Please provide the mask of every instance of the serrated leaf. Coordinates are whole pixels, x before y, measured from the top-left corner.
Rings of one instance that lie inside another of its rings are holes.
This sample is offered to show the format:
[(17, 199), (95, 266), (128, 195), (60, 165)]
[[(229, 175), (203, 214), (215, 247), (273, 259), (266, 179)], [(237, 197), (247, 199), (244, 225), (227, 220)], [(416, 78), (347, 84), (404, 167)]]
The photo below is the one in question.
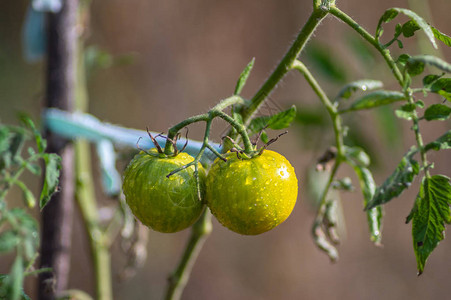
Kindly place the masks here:
[(413, 36), (417, 30), (421, 29), (421, 28), (414, 20), (410, 20), (408, 21), (402, 25), (402, 32), (403, 36), (408, 38), (409, 37)]
[(435, 67), (445, 72), (451, 73), (451, 64), (450, 64), (439, 58), (431, 55), (417, 55), (419, 56), (414, 56), (409, 58), (408, 63), (411, 64), (416, 64), (419, 62), (421, 63), (430, 65)]
[(277, 130), (283, 129), (289, 127), (291, 123), (296, 117), (296, 107), (293, 105), (291, 108), (271, 116), (266, 116), (258, 117), (252, 120), (248, 128), (250, 132), (248, 133), (251, 135), (255, 134), (266, 128)]
[(424, 118), (428, 121), (435, 120), (445, 120), (449, 118), (451, 113), (451, 108), (448, 106), (441, 104), (433, 104), (427, 108), (424, 114)]
[(17, 246), (20, 241), (20, 239), (16, 234), (16, 233), (11, 230), (7, 231), (5, 231), (0, 234), (0, 253), (6, 253), (12, 251)]
[(349, 108), (343, 111), (351, 111), (367, 109), (371, 108), (385, 105), (399, 101), (406, 100), (404, 94), (394, 91), (388, 91), (382, 90), (384, 91), (375, 91), (365, 95), (357, 99)]
[(434, 48), (438, 48), (437, 47), (435, 40), (434, 34), (430, 25), (422, 18), (414, 12), (410, 10), (401, 8), (393, 8), (386, 10), (380, 19), (377, 27), (376, 34), (376, 38), (379, 39), (383, 32), (382, 27), (382, 23), (387, 23), (392, 20), (400, 13), (405, 15), (415, 22), (417, 26), (423, 30)]
[(368, 91), (376, 89), (381, 88), (383, 87), (383, 83), (381, 81), (377, 80), (358, 80), (360, 81), (355, 81), (348, 84), (343, 87), (338, 94), (336, 98), (340, 98), (349, 99), (352, 95), (355, 92), (360, 90), (361, 91)]
[(451, 223), (451, 214), (450, 210), (451, 198), (451, 186), (448, 177), (441, 175), (434, 175), (433, 177), (424, 177), (420, 187), (420, 191), (417, 197), (416, 206), (412, 219), (412, 226), (413, 246), (417, 261), (417, 266), (419, 274), (423, 272), (427, 260), (429, 256), (439, 243), (444, 237), (445, 223)]
[(433, 150), (437, 151), (445, 149), (451, 149), (451, 130), (450, 130), (436, 140), (427, 144), (425, 147), (425, 149), (426, 151)]
[(399, 196), (404, 190), (410, 186), (415, 177), (419, 172), (419, 166), (418, 162), (413, 159), (413, 155), (417, 152), (416, 148), (411, 148), (403, 157), (395, 170), (384, 182), (381, 186), (377, 188), (373, 198), (368, 203), (365, 209), (367, 210), (388, 202), (394, 198)]
[(61, 158), (57, 155), (52, 153), (50, 154), (46, 153), (43, 157), (45, 162), (45, 177), (43, 186), (40, 197), (40, 206), (41, 210), (47, 205), (51, 198), (51, 197), (57, 190), (59, 179), (61, 164)]
[(241, 92), (250, 74), (254, 64), (255, 60), (255, 58), (252, 58), (252, 59), (248, 64), (241, 74), (236, 85), (234, 93), (235, 95), (239, 95)]
[(446, 45), (446, 46), (451, 47), (451, 37), (441, 32), (437, 29), (436, 28), (431, 26), (432, 31), (435, 37)]
[[(352, 165), (359, 179), (360, 185), (364, 199), (364, 207), (366, 207), (373, 197), (376, 189), (376, 186), (372, 175), (370, 171), (366, 168), (355, 165)], [(371, 241), (377, 245), (381, 245), (382, 233), (382, 224), (383, 212), (382, 207), (378, 206), (371, 209), (366, 210), (368, 224), (370, 232), (370, 237)]]

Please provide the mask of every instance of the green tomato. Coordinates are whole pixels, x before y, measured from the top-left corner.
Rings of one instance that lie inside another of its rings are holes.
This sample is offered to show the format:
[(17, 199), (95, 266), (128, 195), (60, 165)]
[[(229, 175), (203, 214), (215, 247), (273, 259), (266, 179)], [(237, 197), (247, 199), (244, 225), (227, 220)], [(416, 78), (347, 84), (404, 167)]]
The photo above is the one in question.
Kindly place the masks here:
[(225, 155), (227, 163), (220, 159), (215, 160), (208, 174), (206, 184), (206, 202), (212, 213), (222, 225), (235, 232), (246, 235), (256, 235), (270, 230), (282, 223), (291, 213), (295, 205), (298, 191), (298, 184), (294, 169), (285, 157), (275, 152), (266, 149), (262, 154), (250, 159), (239, 159), (235, 153), (229, 153)]
[[(204, 207), (203, 203), (198, 198), (197, 187), (194, 174), (195, 168), (192, 166), (174, 174), (167, 178), (168, 173), (193, 161), (193, 157), (185, 153), (181, 153), (174, 157), (157, 157), (141, 152), (135, 156), (126, 169), (124, 173), (123, 190), (127, 203), (135, 216), (139, 220), (145, 225), (159, 232), (170, 233), (180, 231), (190, 226), (198, 219), (202, 212)], [(201, 189), (202, 199), (204, 191), (205, 172), (201, 165), (199, 168), (199, 178)], [(153, 148), (149, 152), (158, 156), (158, 152)]]

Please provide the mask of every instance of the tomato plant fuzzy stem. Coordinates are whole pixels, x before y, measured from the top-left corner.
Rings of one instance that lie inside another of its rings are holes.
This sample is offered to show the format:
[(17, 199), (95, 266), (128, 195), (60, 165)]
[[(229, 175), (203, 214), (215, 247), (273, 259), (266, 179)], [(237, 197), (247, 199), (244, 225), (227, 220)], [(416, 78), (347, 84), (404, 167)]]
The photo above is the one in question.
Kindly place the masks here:
[(324, 237), (324, 233), (321, 227), (323, 223), (327, 206), (330, 201), (327, 197), (329, 190), (340, 165), (343, 160), (345, 154), (344, 149), (342, 122), (337, 108), (330, 100), (319, 84), (304, 64), (300, 60), (295, 60), (293, 63), (292, 68), (298, 70), (304, 77), (317, 95), (329, 114), (332, 120), (337, 151), (337, 156), (326, 186), (324, 189), (316, 217), (312, 227), (312, 235), (316, 244), (321, 250), (325, 251), (334, 263), (338, 258), (338, 254), (334, 246), (329, 243)]
[[(381, 54), (384, 59), (398, 82), (403, 89), (403, 91), (409, 104), (414, 104), (411, 88), (404, 88), (406, 85), (406, 81), (409, 80), (407, 72), (403, 75), (396, 64), (394, 60), (391, 56), (389, 50), (384, 48), (379, 42), (378, 39), (370, 34), (349, 16), (336, 7), (331, 7), (330, 12), (333, 15), (344, 22), (352, 28), (376, 49)], [(420, 150), (420, 154), (423, 166), (426, 176), (429, 177), (428, 164), (427, 157), (419, 127), (419, 121), (415, 110), (412, 119), (414, 132), (417, 144)]]
[(207, 237), (212, 232), (211, 215), (208, 209), (205, 209), (200, 218), (192, 227), (192, 232), (185, 250), (176, 270), (174, 272), (168, 279), (169, 284), (168, 285), (165, 298), (167, 300), (176, 300), (180, 298), (188, 280), (193, 266)]
[[(275, 89), (277, 85), (290, 70), (293, 63), (300, 54), (315, 30), (328, 13), (329, 6), (323, 6), (318, 3), (320, 1), (314, 1), (314, 9), (307, 21), (300, 31), (298, 35), (289, 49), (276, 68), (253, 97), (250, 104), (241, 111), (244, 123), (248, 125), (252, 118), (252, 117), (256, 112), (270, 93)], [(333, 5), (333, 1), (331, 1)]]
[(335, 6), (331, 7), (329, 12), (337, 18), (345, 23), (355, 30), (358, 34), (374, 47), (382, 56), (388, 65), (390, 69), (400, 85), (402, 86), (404, 82), (403, 76), (392, 57), (391, 57), (390, 53), (388, 49), (384, 49), (377, 39), (369, 33), (353, 19)]
[[(226, 114), (221, 111), (230, 106), (238, 104), (242, 105), (246, 102), (240, 97), (236, 95), (223, 100), (215, 106), (207, 113), (191, 117), (177, 124), (169, 129), (168, 134), (168, 138), (166, 142), (165, 149), (164, 151), (166, 155), (170, 155), (174, 152), (173, 145), (171, 141), (177, 134), (181, 129), (193, 123), (200, 122), (200, 121), (211, 122), (215, 117), (219, 117), (223, 119), (227, 122), (234, 128), (235, 128), (242, 138), (247, 152), (252, 152), (252, 144), (244, 126)], [(205, 138), (203, 145), (201, 149), (204, 149), (206, 146)], [(206, 132), (207, 141), (208, 141), (209, 129)]]
[[(109, 250), (109, 245), (106, 241), (105, 237), (106, 235), (100, 227), (95, 193), (94, 180), (92, 174), (90, 149), (88, 142), (78, 139), (75, 143), (76, 193), (76, 197), (89, 239), (94, 267), (96, 294), (96, 299), (103, 300), (109, 300), (113, 299), (111, 276), (111, 258)], [(87, 92), (84, 54), (84, 44), (81, 36), (78, 41), (77, 68), (76, 103), (76, 108), (80, 111), (87, 111), (89, 99)], [(83, 19), (81, 14), (88, 13), (88, 3), (81, 7), (79, 14), (79, 19)]]

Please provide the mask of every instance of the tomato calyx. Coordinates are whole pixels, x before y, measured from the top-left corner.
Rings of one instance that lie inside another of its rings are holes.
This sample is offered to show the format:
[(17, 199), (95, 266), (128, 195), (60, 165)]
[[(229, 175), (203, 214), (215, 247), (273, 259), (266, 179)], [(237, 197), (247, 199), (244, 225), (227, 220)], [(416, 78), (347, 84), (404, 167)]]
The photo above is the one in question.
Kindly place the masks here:
[[(152, 142), (157, 150), (157, 153), (153, 152), (140, 148), (139, 143), (140, 139), (141, 141), (141, 136), (138, 140), (136, 144), (137, 148), (142, 151), (148, 155), (155, 157), (162, 158), (176, 157), (179, 153), (184, 151), (188, 143), (188, 129), (186, 126), (186, 132), (185, 137), (186, 135), (186, 141), (183, 147), (179, 150), (177, 146), (177, 141), (181, 136), (180, 132), (172, 139), (166, 136), (162, 133), (158, 134), (154, 137), (150, 132), (148, 128), (146, 127), (147, 134), (148, 134)], [(168, 141), (172, 144), (174, 151), (170, 155), (166, 154), (156, 139), (159, 137), (161, 137)]]
[[(255, 157), (261, 156), (265, 149), (270, 145), (275, 142), (282, 136), (288, 133), (288, 131), (286, 131), (278, 135), (270, 140), (266, 143), (260, 148), (257, 147), (257, 144), (262, 134), (263, 130), (262, 129), (257, 136), (254, 141), (252, 141), (253, 150), (249, 152), (247, 152), (235, 141), (232, 138), (228, 136), (223, 137), (222, 139), (228, 139), (233, 145), (233, 147), (228, 151), (232, 152), (236, 152), (237, 158), (241, 160), (245, 159), (251, 159)], [(225, 161), (227, 160), (223, 157), (219, 157), (223, 160)]]

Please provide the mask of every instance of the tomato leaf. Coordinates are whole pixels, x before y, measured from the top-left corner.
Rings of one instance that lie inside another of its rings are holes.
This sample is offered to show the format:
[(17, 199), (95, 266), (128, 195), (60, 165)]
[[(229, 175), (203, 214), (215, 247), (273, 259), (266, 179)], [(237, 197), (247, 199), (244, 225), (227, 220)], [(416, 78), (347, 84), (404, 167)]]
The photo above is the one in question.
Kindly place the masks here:
[(431, 55), (417, 55), (419, 56), (414, 56), (409, 58), (408, 63), (409, 64), (411, 65), (426, 64), (433, 66), (445, 72), (451, 73), (451, 64), (450, 64), (439, 58)]
[(296, 117), (296, 106), (292, 105), (289, 109), (286, 110), (271, 116), (266, 116), (258, 117), (252, 120), (248, 128), (250, 136), (251, 135), (255, 134), (266, 128), (269, 128), (274, 130), (278, 130), (283, 129), (289, 127), (291, 123)]
[(417, 152), (416, 148), (412, 147), (403, 157), (395, 170), (385, 181), (381, 186), (376, 189), (374, 196), (368, 203), (364, 209), (369, 210), (375, 207), (388, 202), (394, 198), (399, 196), (404, 190), (410, 186), (412, 181), (419, 172), (419, 166), (418, 162), (413, 159), (413, 155)]
[(425, 146), (425, 149), (426, 151), (433, 150), (437, 151), (445, 149), (451, 149), (451, 130), (450, 130), (434, 141), (429, 143)]
[(420, 25), (419, 27), (415, 20), (410, 20), (408, 21), (402, 25), (402, 33), (404, 37), (408, 38), (413, 36), (417, 30), (421, 29)]
[(43, 156), (45, 164), (45, 175), (44, 182), (40, 197), (40, 206), (41, 210), (47, 205), (50, 200), (52, 195), (57, 191), (61, 166), (61, 159), (58, 155), (51, 153), (52, 154), (46, 153)]
[(342, 98), (347, 99), (351, 97), (353, 93), (360, 90), (363, 91), (367, 91), (376, 89), (381, 88), (383, 87), (383, 83), (381, 81), (377, 80), (358, 80), (360, 81), (355, 81), (348, 84), (343, 87), (340, 91), (336, 97), (336, 99)]
[[(383, 210), (381, 206), (377, 206), (366, 210), (368, 224), (370, 232), (370, 237), (371, 241), (377, 245), (381, 245), (382, 233), (382, 226)], [(376, 186), (373, 177), (371, 173), (367, 168), (355, 165), (354, 164), (354, 169), (359, 179), (360, 185), (362, 192), (364, 200), (364, 207), (367, 207), (368, 203), (372, 200), (376, 190)]]
[(424, 114), (424, 118), (428, 121), (435, 120), (445, 120), (449, 118), (451, 113), (451, 108), (448, 106), (441, 104), (434, 104), (429, 107), (426, 110)]
[(394, 91), (387, 91), (383, 90), (381, 91), (375, 91), (365, 95), (359, 98), (347, 109), (340, 111), (341, 113), (345, 112), (358, 110), (369, 109), (375, 107), (386, 105), (395, 102), (405, 100), (404, 94)]
[(395, 113), (397, 117), (402, 118), (407, 120), (411, 120), (413, 118), (415, 110), (417, 106), (414, 104), (406, 104), (402, 106), (401, 105), (400, 109), (396, 110)]
[(435, 37), (446, 45), (446, 46), (451, 47), (451, 37), (441, 32), (437, 29), (436, 28), (431, 26), (432, 31)]
[(435, 175), (431, 177), (424, 177), (412, 212), (408, 220), (412, 219), (412, 233), (414, 250), (416, 257), (419, 276), (423, 272), (427, 260), (432, 251), (436, 248), (440, 241), (444, 239), (445, 223), (451, 223), (451, 217), (450, 207), (451, 203), (451, 185), (448, 177), (441, 175)]
[(239, 95), (241, 92), (250, 74), (254, 64), (255, 60), (255, 58), (252, 58), (252, 59), (245, 68), (240, 75), (236, 85), (234, 93), (235, 95)]
[[(433, 46), (433, 47), (437, 49), (437, 46), (435, 41), (435, 37), (432, 29), (430, 25), (422, 18), (414, 12), (410, 10), (401, 8), (393, 8), (386, 10), (380, 19), (377, 26), (376, 33), (376, 39), (380, 38), (383, 32), (382, 25), (383, 23), (387, 23), (394, 19), (400, 12), (405, 15), (415, 22), (415, 25), (424, 31), (429, 40)], [(405, 30), (407, 35), (411, 34), (413, 29), (416, 28), (413, 24), (408, 24)]]
[(20, 117), (21, 121), (31, 130), (35, 138), (39, 153), (44, 153), (45, 150), (47, 146), (47, 143), (45, 139), (43, 139), (40, 133), (36, 128), (35, 125), (29, 116), (25, 114), (21, 114)]

